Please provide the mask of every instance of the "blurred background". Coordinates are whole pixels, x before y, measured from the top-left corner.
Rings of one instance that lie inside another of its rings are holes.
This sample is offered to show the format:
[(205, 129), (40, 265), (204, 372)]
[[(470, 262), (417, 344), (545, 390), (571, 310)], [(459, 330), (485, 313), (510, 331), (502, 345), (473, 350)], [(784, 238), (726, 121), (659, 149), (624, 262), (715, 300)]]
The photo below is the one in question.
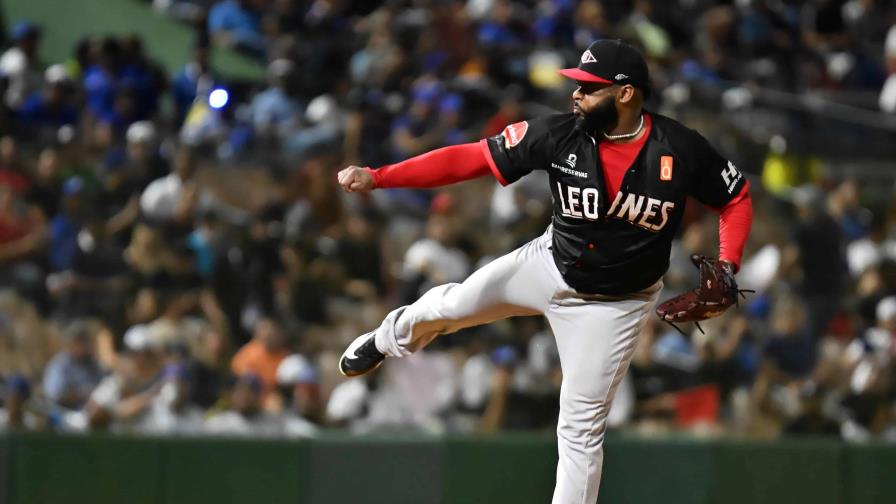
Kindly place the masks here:
[[(666, 436), (761, 440), (813, 435), (872, 444), (896, 442), (896, 6), (885, 0), (581, 0), (401, 0), (377, 2), (338, 0), (3, 0), (0, 69), (0, 431), (311, 438), (338, 432), (466, 435), (502, 431), (554, 432), (561, 373), (552, 334), (541, 318), (518, 318), (445, 336), (412, 358), (390, 361), (372, 376), (345, 381), (335, 367), (345, 344), (435, 284), (462, 280), (477, 267), (542, 233), (551, 216), (547, 178), (537, 173), (505, 189), (488, 177), (435, 191), (389, 189), (359, 197), (338, 191), (334, 174), (348, 163), (379, 167), (442, 146), (493, 136), (509, 123), (568, 108), (573, 86), (554, 71), (575, 64), (582, 49), (593, 39), (619, 37), (639, 47), (647, 58), (655, 91), (647, 109), (670, 116), (701, 132), (751, 180), (755, 221), (738, 281), (757, 293), (687, 337), (657, 320), (643, 334), (610, 416), (614, 431), (660, 439)], [(696, 271), (687, 260), (690, 253), (718, 253), (717, 214), (692, 201), (676, 241), (662, 299), (696, 287)]]

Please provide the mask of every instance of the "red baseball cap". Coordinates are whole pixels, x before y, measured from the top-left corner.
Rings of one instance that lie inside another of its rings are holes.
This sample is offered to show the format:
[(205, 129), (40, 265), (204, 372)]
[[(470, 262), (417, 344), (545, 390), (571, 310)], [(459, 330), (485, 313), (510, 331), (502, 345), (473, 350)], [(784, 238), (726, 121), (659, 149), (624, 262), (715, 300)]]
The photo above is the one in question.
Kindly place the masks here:
[(618, 84), (629, 84), (640, 89), (647, 95), (649, 94), (649, 81), (647, 65), (641, 53), (632, 46), (618, 39), (603, 39), (594, 42), (582, 53), (578, 67), (559, 70), (558, 72), (566, 77), (579, 81)]

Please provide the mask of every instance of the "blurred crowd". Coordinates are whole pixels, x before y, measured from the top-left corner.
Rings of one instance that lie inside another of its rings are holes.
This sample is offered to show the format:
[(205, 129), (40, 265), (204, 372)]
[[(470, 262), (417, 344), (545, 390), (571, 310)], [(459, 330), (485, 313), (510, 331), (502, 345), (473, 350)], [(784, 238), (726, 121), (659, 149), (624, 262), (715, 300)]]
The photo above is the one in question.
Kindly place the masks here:
[[(683, 107), (682, 86), (761, 86), (799, 94), (814, 90), (872, 93), (882, 111), (896, 110), (896, 12), (888, 2), (870, 0), (736, 1), (499, 0), (354, 2), (331, 0), (154, 0), (151, 7), (196, 32), (181, 69), (169, 73), (132, 34), (85, 37), (64, 61), (41, 61), (42, 28), (25, 20), (11, 23), (0, 64), (0, 429), (313, 437), (322, 428), (348, 428), (355, 432), (416, 429), (433, 433), (555, 428), (561, 372), (552, 333), (541, 318), (516, 318), (438, 338), (426, 351), (388, 363), (371, 376), (345, 381), (335, 369), (345, 344), (436, 284), (462, 280), (480, 265), (541, 234), (551, 217), (545, 174), (535, 173), (507, 189), (486, 178), (435, 191), (385, 189), (362, 197), (338, 191), (334, 173), (347, 164), (378, 166), (443, 146), (497, 134), (509, 123), (568, 106), (572, 87), (554, 72), (577, 62), (580, 49), (596, 38), (622, 37), (640, 47), (648, 59), (655, 93), (649, 109), (672, 114)], [(896, 218), (892, 173), (872, 182), (849, 176), (807, 148), (787, 149), (787, 138), (770, 133), (761, 165), (739, 167), (752, 178), (755, 224), (738, 281), (757, 292), (700, 331), (678, 332), (657, 320), (645, 330), (611, 413), (611, 424), (650, 434), (677, 430), (762, 436), (820, 434), (852, 439), (896, 439)], [(690, 253), (717, 253), (717, 214), (692, 203), (675, 244), (663, 299), (697, 286)], [(238, 82), (219, 74), (210, 56), (220, 50), (239, 50), (266, 67), (267, 82)], [(712, 140), (727, 126), (717, 114), (699, 127)], [(736, 162), (739, 153), (719, 145)]]

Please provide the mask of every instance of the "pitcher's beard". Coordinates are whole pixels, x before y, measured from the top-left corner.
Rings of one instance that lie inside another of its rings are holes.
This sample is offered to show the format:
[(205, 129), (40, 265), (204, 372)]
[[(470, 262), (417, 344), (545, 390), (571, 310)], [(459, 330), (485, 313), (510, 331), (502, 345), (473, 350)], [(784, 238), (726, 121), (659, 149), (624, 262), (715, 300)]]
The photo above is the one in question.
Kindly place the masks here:
[(614, 101), (608, 99), (597, 107), (592, 111), (587, 113), (582, 112), (582, 115), (577, 116), (576, 127), (590, 133), (602, 133), (615, 126), (618, 121), (618, 112), (616, 109)]

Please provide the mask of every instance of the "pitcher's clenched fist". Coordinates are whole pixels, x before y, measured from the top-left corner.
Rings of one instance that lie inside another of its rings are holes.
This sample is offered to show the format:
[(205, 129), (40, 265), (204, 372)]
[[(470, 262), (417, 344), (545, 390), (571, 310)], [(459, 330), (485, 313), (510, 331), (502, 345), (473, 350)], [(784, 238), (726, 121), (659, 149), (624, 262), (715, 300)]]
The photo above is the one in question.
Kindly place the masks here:
[(361, 167), (352, 165), (340, 171), (337, 176), (339, 184), (348, 192), (366, 192), (375, 188), (374, 180), (369, 171)]

